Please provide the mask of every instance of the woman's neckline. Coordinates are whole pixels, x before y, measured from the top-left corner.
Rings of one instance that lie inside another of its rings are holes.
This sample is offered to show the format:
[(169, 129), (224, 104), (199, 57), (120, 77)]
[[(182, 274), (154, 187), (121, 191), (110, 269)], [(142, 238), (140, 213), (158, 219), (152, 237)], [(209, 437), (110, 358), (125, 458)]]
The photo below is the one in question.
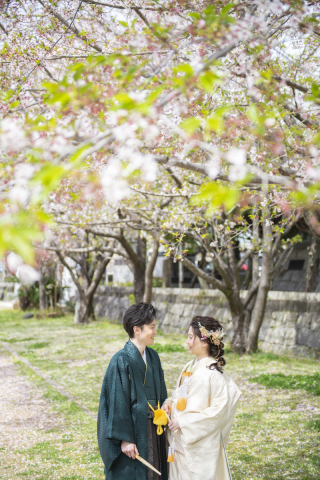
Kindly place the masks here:
[(195, 365), (199, 363), (203, 360), (207, 359), (211, 356), (207, 356), (205, 357), (204, 357), (199, 360), (198, 361), (196, 357), (194, 360), (193, 366), (194, 365)]

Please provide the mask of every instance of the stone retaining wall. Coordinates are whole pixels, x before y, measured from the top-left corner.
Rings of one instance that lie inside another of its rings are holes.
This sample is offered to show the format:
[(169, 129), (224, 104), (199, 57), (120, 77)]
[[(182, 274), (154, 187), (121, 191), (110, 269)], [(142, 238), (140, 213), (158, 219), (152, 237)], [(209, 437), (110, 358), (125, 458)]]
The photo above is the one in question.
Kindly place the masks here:
[[(259, 348), (264, 351), (271, 351), (275, 353), (285, 353), (293, 355), (309, 356), (320, 358), (320, 293), (279, 292), (270, 290), (268, 297), (265, 316), (259, 338)], [(208, 315), (216, 317), (227, 331), (229, 338), (232, 334), (232, 326), (231, 317), (225, 297), (220, 291), (213, 290), (168, 288), (153, 288), (153, 303), (158, 309), (157, 319), (159, 325), (165, 333), (178, 333), (187, 331), (191, 318), (195, 315)], [(95, 312), (98, 317), (104, 317), (117, 322), (121, 322), (124, 312), (134, 301), (133, 288), (127, 287), (99, 287), (95, 297)]]

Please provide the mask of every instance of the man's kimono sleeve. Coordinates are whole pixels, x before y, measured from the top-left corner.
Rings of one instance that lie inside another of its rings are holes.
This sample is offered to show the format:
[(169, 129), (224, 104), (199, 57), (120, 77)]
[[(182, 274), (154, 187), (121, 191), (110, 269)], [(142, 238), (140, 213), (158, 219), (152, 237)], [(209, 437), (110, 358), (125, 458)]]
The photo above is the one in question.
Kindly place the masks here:
[(215, 371), (215, 375), (211, 375), (210, 382), (210, 405), (200, 413), (191, 411), (183, 415), (178, 418), (179, 425), (181, 429), (184, 441), (188, 444), (191, 444), (200, 440), (208, 435), (216, 432), (220, 435), (221, 428), (225, 424), (228, 414), (228, 392), (226, 384), (221, 373)]
[(98, 442), (101, 456), (108, 472), (121, 453), (121, 442), (126, 441), (131, 443), (135, 443), (134, 427), (132, 419), (131, 408), (131, 399), (129, 371), (124, 359), (121, 355), (113, 358), (108, 367), (103, 384), (100, 400), (98, 418)]

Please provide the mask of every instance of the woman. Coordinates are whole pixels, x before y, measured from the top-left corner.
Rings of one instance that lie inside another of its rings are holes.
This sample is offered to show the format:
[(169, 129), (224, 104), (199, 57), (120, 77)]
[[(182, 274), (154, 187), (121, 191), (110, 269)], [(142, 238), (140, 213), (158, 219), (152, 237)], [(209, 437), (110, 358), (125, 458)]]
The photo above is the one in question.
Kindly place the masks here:
[(227, 442), (237, 404), (241, 393), (236, 384), (222, 371), (225, 364), (222, 338), (225, 333), (218, 321), (211, 317), (197, 316), (192, 319), (189, 329), (187, 343), (191, 354), (197, 357), (189, 362), (183, 369), (172, 397), (165, 402), (171, 404), (171, 419), (169, 423), (168, 440), (170, 445), (169, 452), (169, 480), (231, 480), (231, 477), (224, 448)]

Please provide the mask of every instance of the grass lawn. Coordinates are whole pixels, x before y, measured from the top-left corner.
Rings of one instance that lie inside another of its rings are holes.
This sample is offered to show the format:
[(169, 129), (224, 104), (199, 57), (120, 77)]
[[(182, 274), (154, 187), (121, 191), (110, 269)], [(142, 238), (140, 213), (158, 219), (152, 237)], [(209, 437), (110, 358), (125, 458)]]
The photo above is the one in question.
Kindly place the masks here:
[[(243, 393), (231, 433), (227, 450), (234, 480), (305, 480), (320, 479), (320, 409), (319, 382), (320, 362), (307, 359), (299, 359), (260, 353), (250, 356), (239, 357), (227, 351), (225, 356), (227, 363), (226, 371), (234, 378)], [(20, 361), (14, 359), (15, 365), (38, 397), (43, 409), (51, 418), (49, 428), (45, 422), (38, 428), (25, 426), (5, 436), (0, 447), (0, 476), (2, 480), (30, 479), (53, 480), (91, 480), (104, 478), (102, 465), (97, 446), (95, 421), (76, 404), (59, 393)], [(90, 410), (97, 413), (101, 385), (105, 370), (112, 356), (123, 346), (128, 338), (120, 325), (100, 321), (84, 326), (75, 326), (71, 316), (56, 319), (22, 320), (22, 312), (2, 311), (0, 315), (0, 340), (7, 343), (20, 356), (39, 369)], [(157, 345), (170, 393), (182, 366), (189, 360), (189, 353), (183, 350), (184, 337), (158, 334)], [(11, 354), (0, 345), (1, 356), (12, 360)]]

